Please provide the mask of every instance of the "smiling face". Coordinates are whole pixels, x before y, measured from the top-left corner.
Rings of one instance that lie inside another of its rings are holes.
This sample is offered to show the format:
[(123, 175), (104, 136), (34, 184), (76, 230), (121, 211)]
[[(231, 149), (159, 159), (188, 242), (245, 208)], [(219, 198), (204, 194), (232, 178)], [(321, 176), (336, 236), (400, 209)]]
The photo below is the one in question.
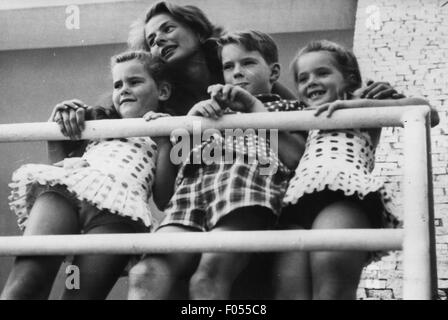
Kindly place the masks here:
[(224, 78), (225, 83), (240, 86), (252, 94), (266, 94), (271, 92), (273, 82), (277, 80), (279, 67), (276, 63), (270, 65), (269, 66), (259, 51), (248, 51), (241, 45), (232, 43), (224, 45), (221, 52)]
[(200, 43), (199, 36), (191, 29), (187, 26), (177, 21), (171, 16), (167, 14), (160, 14), (151, 18), (147, 23), (145, 27), (145, 38), (152, 55), (160, 57), (169, 62), (173, 62), (185, 59), (193, 56), (199, 51)]
[(148, 73), (145, 69), (142, 63), (135, 59), (115, 64), (112, 70), (113, 84), (113, 103), (116, 110), (121, 116), (123, 118), (137, 118), (141, 117), (149, 111), (155, 111), (158, 109), (160, 97), (159, 89), (153, 78)]
[(337, 63), (331, 53), (327, 51), (317, 51), (306, 53), (299, 57), (296, 63), (298, 72), (297, 77), (297, 84), (299, 96), (299, 99), (309, 106), (317, 106), (328, 102), (332, 102), (338, 99), (342, 99), (347, 85), (343, 75), (337, 66)]

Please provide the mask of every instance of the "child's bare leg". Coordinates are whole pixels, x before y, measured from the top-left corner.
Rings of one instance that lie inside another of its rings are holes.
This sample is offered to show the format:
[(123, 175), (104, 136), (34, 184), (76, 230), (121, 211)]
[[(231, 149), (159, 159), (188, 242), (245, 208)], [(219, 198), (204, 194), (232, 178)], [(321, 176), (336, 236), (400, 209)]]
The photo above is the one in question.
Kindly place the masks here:
[[(190, 295), (192, 299), (228, 299), (233, 282), (240, 272), (247, 266), (250, 256), (248, 253), (204, 253), (201, 258), (198, 268), (190, 280)], [(269, 222), (272, 221), (272, 214), (270, 210), (266, 208), (256, 207), (244, 207), (236, 210), (224, 217), (211, 232), (229, 231), (236, 230), (260, 230), (265, 229), (269, 226)]]
[[(64, 256), (21, 256), (16, 259), (1, 296), (1, 299), (47, 299), (51, 290), (53, 282)], [(51, 192), (47, 192), (38, 197), (31, 210), (24, 236), (35, 235), (66, 234), (74, 234), (79, 232), (77, 214), (76, 210), (66, 198), (56, 193)]]
[[(154, 300), (179, 298), (177, 290), (189, 278), (196, 268), (200, 255), (188, 253), (173, 253), (171, 254), (156, 254), (148, 256), (133, 267), (129, 273), (129, 290), (128, 299), (133, 300)], [(190, 232), (194, 229), (180, 226), (167, 226), (159, 229), (157, 232)]]
[[(278, 300), (310, 300), (312, 296), (311, 283), (311, 273), (309, 265), (309, 253), (305, 251), (289, 251), (287, 252), (280, 252), (275, 254), (274, 259), (273, 281), (274, 287), (274, 298)], [(283, 228), (291, 230), (296, 229), (298, 230), (303, 228), (297, 225), (291, 225)]]
[[(81, 255), (74, 258), (72, 265), (79, 267), (79, 288), (70, 289), (66, 288), (62, 294), (61, 299), (66, 300), (99, 300), (105, 299), (113, 287), (127, 265), (130, 259), (130, 255)], [(87, 234), (127, 233), (135, 233), (135, 229), (131, 225), (117, 222), (103, 225), (96, 226), (88, 231)]]
[[(369, 253), (362, 251), (334, 251), (332, 252), (312, 252), (310, 255), (311, 269), (313, 278), (313, 299), (323, 299), (328, 300), (345, 299), (356, 299), (356, 292), (362, 270)], [(321, 211), (316, 218), (313, 224), (313, 229), (361, 228), (370, 228), (372, 227), (367, 215), (359, 204), (348, 200), (344, 200), (331, 204)]]

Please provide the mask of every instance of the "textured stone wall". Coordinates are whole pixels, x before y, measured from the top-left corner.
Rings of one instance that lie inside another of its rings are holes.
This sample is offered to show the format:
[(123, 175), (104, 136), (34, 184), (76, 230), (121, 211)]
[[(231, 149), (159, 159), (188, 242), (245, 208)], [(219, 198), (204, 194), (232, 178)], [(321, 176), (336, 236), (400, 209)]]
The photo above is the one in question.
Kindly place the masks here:
[[(438, 109), (441, 119), (440, 124), (431, 130), (436, 235), (439, 299), (447, 299), (448, 287), (448, 134), (447, 118), (448, 94), (448, 4), (444, 6), (445, 0), (359, 0), (358, 4), (354, 40), (354, 50), (359, 60), (363, 76), (378, 81), (388, 81), (399, 91), (409, 96), (423, 96)], [(394, 252), (379, 262), (371, 264), (365, 268), (358, 292), (358, 299), (402, 299), (402, 265), (401, 252)], [(400, 129), (385, 129), (377, 152), (376, 173), (386, 178), (399, 191), (402, 175), (402, 137)]]

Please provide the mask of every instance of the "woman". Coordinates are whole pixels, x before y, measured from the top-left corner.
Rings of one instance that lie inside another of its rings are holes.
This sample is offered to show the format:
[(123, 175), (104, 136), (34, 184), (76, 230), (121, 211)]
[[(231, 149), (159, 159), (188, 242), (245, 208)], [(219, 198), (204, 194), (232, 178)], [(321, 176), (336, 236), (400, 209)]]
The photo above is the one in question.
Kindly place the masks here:
[[(133, 50), (143, 49), (163, 58), (169, 66), (175, 71), (176, 76), (173, 93), (167, 106), (173, 115), (185, 115), (196, 102), (208, 99), (207, 89), (210, 84), (223, 83), (222, 68), (217, 55), (217, 47), (215, 39), (223, 33), (222, 28), (213, 25), (199, 8), (187, 5), (183, 6), (163, 1), (155, 4), (149, 8), (145, 15), (134, 22), (131, 27), (128, 40), (129, 48)], [(60, 102), (55, 108), (54, 119), (61, 119), (61, 131), (66, 135), (75, 139), (79, 137), (85, 118), (85, 111), (89, 106), (77, 99)], [(286, 88), (280, 84), (276, 84), (272, 91), (287, 99), (295, 99), (294, 95)]]

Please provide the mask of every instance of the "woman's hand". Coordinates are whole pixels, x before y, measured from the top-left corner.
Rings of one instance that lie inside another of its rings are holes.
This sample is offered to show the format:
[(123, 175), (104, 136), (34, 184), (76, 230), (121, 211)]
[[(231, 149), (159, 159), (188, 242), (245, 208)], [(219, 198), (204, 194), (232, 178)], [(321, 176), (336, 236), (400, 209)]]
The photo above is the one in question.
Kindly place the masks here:
[(87, 109), (92, 108), (76, 98), (71, 100), (67, 100), (57, 104), (54, 108), (52, 112), (48, 121), (58, 123), (62, 134), (69, 137), (73, 140), (79, 140), (81, 137), (81, 133), (85, 127), (85, 116)]
[(356, 98), (379, 99), (400, 99), (405, 97), (404, 95), (399, 93), (387, 82), (375, 82), (372, 80), (368, 80), (365, 86), (355, 91), (352, 98), (356, 99)]

